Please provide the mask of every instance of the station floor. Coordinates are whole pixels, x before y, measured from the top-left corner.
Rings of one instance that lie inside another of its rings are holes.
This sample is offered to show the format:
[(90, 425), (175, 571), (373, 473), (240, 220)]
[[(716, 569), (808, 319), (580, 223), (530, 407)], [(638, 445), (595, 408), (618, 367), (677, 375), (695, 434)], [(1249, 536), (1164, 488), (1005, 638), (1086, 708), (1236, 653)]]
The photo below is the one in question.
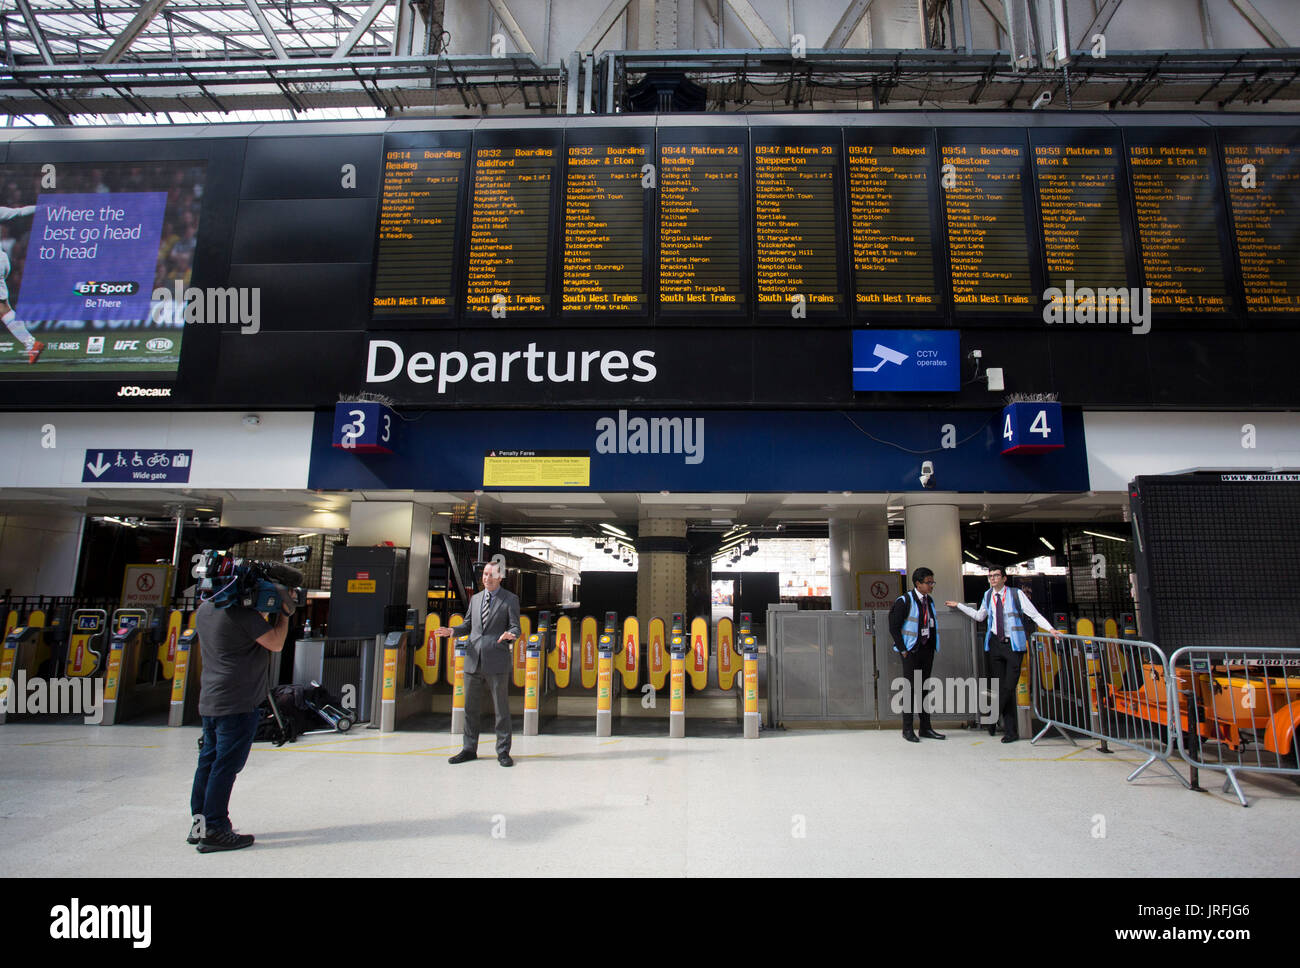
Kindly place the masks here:
[(184, 843), (198, 728), (168, 728), (155, 720), (109, 727), (13, 722), (0, 727), (0, 818), (7, 877), (208, 876), (969, 876), (1293, 876), (1300, 849), (1300, 787), (1286, 777), (1244, 775), (1249, 809), (1221, 790), (1222, 774), (1201, 773), (1205, 793), (1189, 792), (1157, 765), (1130, 784), (1124, 778), (1144, 759), (1130, 750), (1106, 757), (1082, 739), (1077, 747), (1059, 738), (1003, 745), (985, 733), (947, 728), (948, 740), (906, 744), (895, 730), (765, 730), (758, 740), (744, 741), (734, 723), (690, 721), (686, 739), (669, 740), (666, 725), (634, 720), (628, 734), (596, 739), (589, 722), (565, 720), (559, 732), (524, 738), (516, 721), (513, 770), (496, 764), (490, 727), (481, 735), (480, 760), (452, 767), (445, 761), (460, 745), (436, 717), (389, 735), (357, 726), (350, 734), (309, 734), (282, 748), (256, 743), (234, 790), (230, 814), (237, 829), (258, 838), (250, 850), (202, 856)]

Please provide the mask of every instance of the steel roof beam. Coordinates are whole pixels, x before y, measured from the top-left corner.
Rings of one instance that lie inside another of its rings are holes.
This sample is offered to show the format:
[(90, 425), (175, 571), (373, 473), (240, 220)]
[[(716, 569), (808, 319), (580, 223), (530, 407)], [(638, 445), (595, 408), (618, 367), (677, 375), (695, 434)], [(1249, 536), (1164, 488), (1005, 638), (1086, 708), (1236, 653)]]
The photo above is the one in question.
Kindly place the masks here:
[(825, 49), (843, 49), (849, 38), (856, 29), (869, 10), (873, 0), (852, 0), (829, 35), (824, 45)]
[(269, 22), (260, 7), (257, 0), (245, 0), (247, 7), (278, 60), (287, 60), (287, 54), (278, 37), (272, 29)]
[(34, 12), (28, 0), (16, 0), (18, 8), (27, 24), (31, 38), (45, 64), (53, 64), (53, 57), (47, 41), (38, 23)]
[(101, 56), (98, 62), (102, 64), (109, 64), (117, 62), (134, 41), (169, 0), (145, 0), (131, 21), (121, 32), (113, 43)]
[(517, 49), (521, 53), (535, 56), (535, 50), (516, 20), (504, 0), (489, 0), (490, 5), (511, 36)]
[(346, 58), (385, 7), (389, 5), (392, 0), (373, 0), (373, 1), (345, 38), (334, 51), (331, 57), (332, 60), (341, 60)]

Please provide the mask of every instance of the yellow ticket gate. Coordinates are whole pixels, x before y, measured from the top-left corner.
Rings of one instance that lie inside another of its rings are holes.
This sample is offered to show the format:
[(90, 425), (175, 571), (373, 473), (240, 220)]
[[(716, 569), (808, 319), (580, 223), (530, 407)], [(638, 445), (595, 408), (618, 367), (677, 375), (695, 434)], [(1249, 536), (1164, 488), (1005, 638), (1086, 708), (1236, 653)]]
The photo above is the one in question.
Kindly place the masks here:
[[(757, 638), (752, 632), (752, 613), (742, 612), (734, 640), (734, 650), (740, 655), (743, 666), (741, 677), (742, 685), (740, 699), (741, 713), (745, 739), (758, 738), (761, 725), (761, 716), (758, 704), (758, 661), (759, 657)], [(720, 634), (719, 657), (721, 657), (723, 647)]]
[(556, 650), (550, 611), (539, 611), (536, 630), (530, 633), (525, 644), (525, 664), (523, 735), (538, 735), (541, 724), (556, 716), (558, 709), (558, 694), (552, 677), (547, 674), (551, 654)]
[(603, 630), (597, 641), (597, 669), (596, 692), (597, 697), (596, 718), (596, 737), (606, 737), (612, 735), (613, 723), (618, 715), (618, 681), (614, 678), (615, 654), (625, 648), (617, 630), (617, 612), (606, 612)]
[(25, 696), (28, 680), (36, 678), (40, 652), (45, 633), (44, 625), (15, 625), (5, 637), (0, 655), (0, 724), (5, 723), (9, 716), (25, 711)]
[(150, 614), (146, 609), (121, 608), (114, 611), (110, 625), (111, 636), (104, 676), (104, 698), (101, 725), (114, 725), (149, 713), (169, 711), (172, 691), (172, 681), (163, 677), (163, 664), (151, 660), (156, 652), (148, 640)]
[(108, 614), (104, 609), (79, 609), (73, 611), (65, 672), (68, 677), (92, 677), (102, 674), (107, 651)]
[(674, 612), (667, 642), (670, 659), (670, 693), (669, 734), (670, 738), (685, 738), (685, 690), (687, 654), (690, 648), (685, 632), (684, 614)]
[(199, 642), (196, 631), (192, 626), (180, 633), (174, 652), (174, 666), (171, 684), (168, 725), (174, 727), (194, 724), (200, 719), (197, 711), (202, 664)]

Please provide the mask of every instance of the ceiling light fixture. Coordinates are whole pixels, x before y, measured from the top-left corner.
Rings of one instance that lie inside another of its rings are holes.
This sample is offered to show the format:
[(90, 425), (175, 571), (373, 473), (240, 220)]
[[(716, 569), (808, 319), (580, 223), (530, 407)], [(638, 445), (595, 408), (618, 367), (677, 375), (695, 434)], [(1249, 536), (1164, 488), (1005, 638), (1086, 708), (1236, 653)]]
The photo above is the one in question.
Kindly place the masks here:
[(1007, 549), (997, 547), (990, 545), (985, 546), (990, 550), (1000, 551), (1004, 553), (1014, 555), (1018, 554), (1017, 552)]
[(1055, 550), (1054, 546), (1045, 538), (1039, 535), (1039, 540), (1050, 550), (1054, 552)]
[(1097, 537), (1119, 542), (1126, 543), (1127, 539), (1088, 530), (1084, 530), (1082, 533)]

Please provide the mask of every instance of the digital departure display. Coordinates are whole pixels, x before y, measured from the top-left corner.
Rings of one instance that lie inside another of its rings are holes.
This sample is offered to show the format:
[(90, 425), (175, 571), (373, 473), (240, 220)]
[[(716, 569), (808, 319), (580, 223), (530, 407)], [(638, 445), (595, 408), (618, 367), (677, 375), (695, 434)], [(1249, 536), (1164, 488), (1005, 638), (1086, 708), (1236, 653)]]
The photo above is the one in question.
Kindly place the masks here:
[(647, 308), (645, 261), (646, 190), (642, 185), (642, 167), (650, 161), (650, 145), (644, 143), (628, 145), (568, 145), (565, 179), (564, 242), (562, 308), (565, 313), (613, 312), (644, 313)]
[(1205, 145), (1155, 144), (1128, 144), (1128, 156), (1141, 258), (1146, 286), (1151, 290), (1151, 306), (1168, 313), (1195, 314), (1226, 311), (1228, 305), (1216, 217), (1216, 201), (1209, 148)]
[(395, 148), (386, 151), (380, 210), (379, 233), (372, 312), (377, 316), (427, 315), (450, 316), (453, 310), (460, 200), (467, 169), (468, 148), (432, 146)]
[(660, 144), (659, 192), (658, 297), (660, 305), (668, 312), (720, 308), (732, 311), (746, 308), (748, 284), (742, 269), (742, 235), (746, 230), (743, 172), (748, 163), (746, 143), (739, 141), (731, 143)]
[(849, 206), (854, 273), (854, 299), (859, 308), (933, 309), (940, 301), (935, 282), (930, 213), (931, 171), (934, 153), (929, 145), (877, 144), (849, 144), (847, 149)]
[(840, 176), (840, 147), (829, 143), (821, 145), (756, 143), (753, 148), (756, 245), (755, 256), (758, 309), (789, 313), (800, 295), (807, 310), (838, 310), (844, 307), (839, 278), (836, 207), (837, 199), (836, 182)]
[(1049, 286), (1064, 289), (1072, 281), (1076, 289), (1127, 288), (1128, 278), (1119, 204), (1120, 153), (1114, 145), (1038, 144), (1033, 148), (1040, 217)]
[(1024, 309), (1037, 302), (1032, 286), (1026, 237), (1022, 177), (1026, 148), (1018, 144), (954, 144), (941, 147), (941, 186), (947, 225), (947, 234), (954, 307), (963, 312), (1005, 312), (1009, 309)]
[(474, 185), (471, 210), (466, 301), (466, 314), (491, 314), (495, 308), (499, 318), (507, 318), (512, 314), (550, 312), (549, 254), (552, 250), (551, 204), (556, 184), (560, 150), (551, 146), (522, 147), (476, 147)]
[(1228, 191), (1231, 216), (1245, 293), (1247, 312), (1260, 314), (1291, 312), (1300, 310), (1300, 204), (1300, 151), (1294, 146), (1282, 144), (1241, 143), (1226, 136), (1223, 145), (1224, 176)]
[(223, 289), (220, 297), (201, 298), (192, 284), (207, 163), (173, 161), (87, 164), (60, 163), (53, 178), (54, 165), (0, 165), (0, 379), (71, 379), (126, 373), (158, 377), (174, 376), (179, 364), (185, 323), (240, 323), (254, 316), (252, 299)]

